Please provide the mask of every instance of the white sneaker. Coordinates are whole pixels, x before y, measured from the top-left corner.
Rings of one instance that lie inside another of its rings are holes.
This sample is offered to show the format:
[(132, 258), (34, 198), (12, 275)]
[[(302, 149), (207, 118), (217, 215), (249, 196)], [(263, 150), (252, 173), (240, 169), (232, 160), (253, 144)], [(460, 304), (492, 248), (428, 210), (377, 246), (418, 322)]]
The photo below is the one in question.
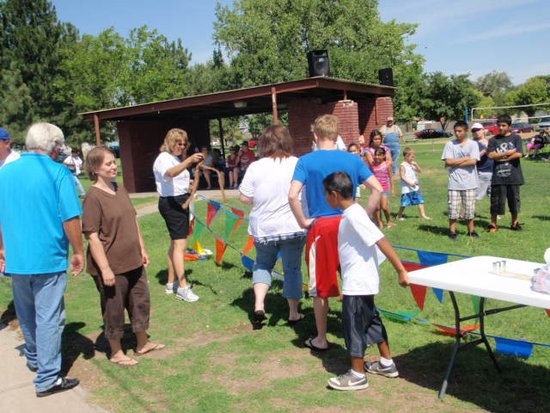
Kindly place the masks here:
[(195, 302), (199, 300), (199, 297), (195, 294), (193, 292), (191, 288), (190, 287), (187, 287), (183, 288), (179, 288), (177, 289), (176, 298), (187, 302)]
[(174, 292), (174, 283), (167, 283), (165, 286), (165, 293), (168, 294), (173, 294)]

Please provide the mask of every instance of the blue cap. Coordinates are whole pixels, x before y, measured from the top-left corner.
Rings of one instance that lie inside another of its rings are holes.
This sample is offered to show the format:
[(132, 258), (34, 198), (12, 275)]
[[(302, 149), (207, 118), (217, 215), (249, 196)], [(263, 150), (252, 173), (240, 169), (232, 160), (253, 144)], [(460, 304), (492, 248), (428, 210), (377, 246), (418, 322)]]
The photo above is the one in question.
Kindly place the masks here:
[(0, 128), (0, 140), (11, 140), (11, 138), (8, 133), (4, 128)]

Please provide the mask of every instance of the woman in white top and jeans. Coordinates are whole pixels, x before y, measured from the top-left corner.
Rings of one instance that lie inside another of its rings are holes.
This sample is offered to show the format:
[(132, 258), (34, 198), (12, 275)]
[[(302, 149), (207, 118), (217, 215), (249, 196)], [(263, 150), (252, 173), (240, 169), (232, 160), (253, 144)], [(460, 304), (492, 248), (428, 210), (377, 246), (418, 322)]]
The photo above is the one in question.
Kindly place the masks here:
[(249, 233), (254, 237), (256, 250), (256, 260), (253, 271), (253, 278), (255, 299), (254, 322), (258, 327), (265, 318), (264, 301), (271, 283), (271, 273), (280, 252), (282, 258), (284, 274), (283, 296), (287, 298), (289, 309), (288, 324), (294, 324), (304, 318), (303, 314), (299, 313), (299, 301), (302, 297), (302, 281), (301, 262), (306, 233), (298, 224), (288, 204), (288, 194), (293, 173), (298, 159), (292, 155), (292, 139), (287, 129), (281, 125), (274, 125), (267, 128), (259, 139), (258, 144), (260, 159), (249, 165), (240, 187), (240, 201), (253, 206), (250, 215)]
[(184, 257), (189, 229), (189, 209), (182, 206), (189, 196), (190, 176), (188, 169), (194, 164), (204, 160), (203, 155), (196, 153), (187, 158), (186, 153), (189, 143), (187, 134), (183, 129), (172, 128), (167, 133), (159, 154), (154, 162), (153, 169), (157, 191), (160, 197), (158, 206), (160, 212), (166, 223), (171, 239), (171, 243), (168, 253), (168, 281), (166, 285), (166, 293), (171, 295), (174, 291), (174, 283), (176, 275), (178, 280), (178, 287), (176, 293), (176, 298), (190, 302), (198, 301), (199, 297), (194, 294), (187, 282), (184, 270)]

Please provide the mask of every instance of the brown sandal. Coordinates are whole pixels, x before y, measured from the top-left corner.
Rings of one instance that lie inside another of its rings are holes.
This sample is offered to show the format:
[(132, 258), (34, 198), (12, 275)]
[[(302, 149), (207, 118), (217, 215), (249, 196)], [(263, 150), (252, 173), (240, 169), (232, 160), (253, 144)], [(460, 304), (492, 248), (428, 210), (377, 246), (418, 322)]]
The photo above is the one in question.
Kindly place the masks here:
[(494, 233), (498, 231), (498, 226), (494, 224), (489, 224), (488, 229), (487, 227), (487, 232), (492, 233)]

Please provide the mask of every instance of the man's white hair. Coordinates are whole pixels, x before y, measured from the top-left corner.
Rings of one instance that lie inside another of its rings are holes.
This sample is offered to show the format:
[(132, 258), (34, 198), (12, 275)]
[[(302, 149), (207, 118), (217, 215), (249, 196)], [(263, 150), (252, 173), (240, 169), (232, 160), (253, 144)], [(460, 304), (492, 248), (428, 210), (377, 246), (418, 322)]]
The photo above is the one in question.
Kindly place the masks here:
[(49, 153), (49, 152), (53, 151), (56, 146), (62, 146), (64, 143), (64, 136), (62, 130), (58, 127), (52, 124), (44, 122), (33, 124), (29, 129), (26, 138), (26, 146), (27, 150), (43, 150)]

